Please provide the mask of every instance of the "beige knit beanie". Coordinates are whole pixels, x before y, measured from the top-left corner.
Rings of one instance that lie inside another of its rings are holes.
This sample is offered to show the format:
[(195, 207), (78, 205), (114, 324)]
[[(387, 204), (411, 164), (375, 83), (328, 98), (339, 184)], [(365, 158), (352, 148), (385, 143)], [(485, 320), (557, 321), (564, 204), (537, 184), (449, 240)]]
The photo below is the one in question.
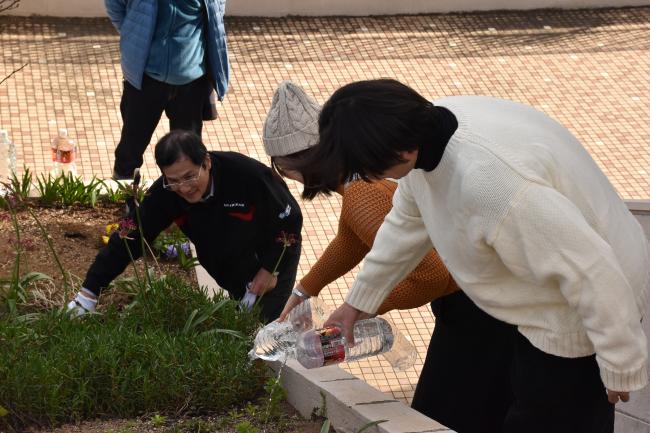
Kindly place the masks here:
[(318, 143), (318, 118), (321, 107), (315, 100), (305, 93), (303, 89), (290, 81), (282, 81), (276, 90), (264, 124), (263, 140), (266, 153), (270, 156), (286, 156), (306, 149)]

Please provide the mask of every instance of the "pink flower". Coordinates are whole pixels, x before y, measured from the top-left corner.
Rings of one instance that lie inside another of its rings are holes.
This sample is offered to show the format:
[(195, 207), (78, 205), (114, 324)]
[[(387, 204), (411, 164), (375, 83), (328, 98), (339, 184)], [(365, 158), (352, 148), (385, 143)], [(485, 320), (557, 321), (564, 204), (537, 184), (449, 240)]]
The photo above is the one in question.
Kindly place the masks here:
[(133, 239), (127, 236), (134, 230), (138, 228), (135, 222), (132, 218), (125, 218), (120, 221), (118, 231), (118, 233), (121, 239)]

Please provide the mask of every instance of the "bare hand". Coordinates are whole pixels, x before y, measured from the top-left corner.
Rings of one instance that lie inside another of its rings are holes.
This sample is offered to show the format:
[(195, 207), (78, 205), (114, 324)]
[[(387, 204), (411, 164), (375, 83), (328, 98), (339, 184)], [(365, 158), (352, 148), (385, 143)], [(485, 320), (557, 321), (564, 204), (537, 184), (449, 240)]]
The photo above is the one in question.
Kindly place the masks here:
[(272, 275), (271, 272), (261, 267), (250, 284), (249, 291), (258, 296), (262, 295), (276, 286), (277, 282), (277, 277)]
[(357, 319), (358, 320), (364, 320), (373, 318), (377, 316), (377, 313), (368, 313), (361, 311)]
[(354, 345), (353, 327), (355, 322), (357, 321), (361, 311), (344, 302), (343, 304), (334, 311), (325, 322), (323, 326), (325, 327), (335, 325), (340, 326), (342, 329), (347, 342), (350, 346)]
[(612, 404), (616, 404), (620, 401), (624, 402), (628, 402), (630, 397), (629, 392), (625, 392), (613, 391), (608, 389), (607, 391), (608, 397), (608, 401)]
[(297, 295), (291, 294), (286, 303), (282, 312), (277, 320), (280, 322), (284, 321), (292, 310), (301, 303), (305, 300)]

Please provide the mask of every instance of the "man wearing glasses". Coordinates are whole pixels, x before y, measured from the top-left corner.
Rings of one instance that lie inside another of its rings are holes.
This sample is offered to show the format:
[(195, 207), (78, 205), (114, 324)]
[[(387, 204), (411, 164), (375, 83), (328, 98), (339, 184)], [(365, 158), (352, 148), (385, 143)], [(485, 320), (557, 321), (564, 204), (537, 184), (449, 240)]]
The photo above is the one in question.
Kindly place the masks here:
[[(165, 229), (174, 222), (195, 245), (199, 262), (207, 271), (234, 299), (241, 300), (245, 295), (261, 297), (260, 301), (262, 318), (266, 323), (277, 318), (291, 293), (295, 280), (300, 254), (300, 234), (302, 226), (302, 216), (298, 205), (284, 182), (267, 167), (255, 160), (234, 152), (209, 152), (196, 134), (189, 131), (175, 130), (164, 136), (155, 147), (155, 159), (163, 175), (153, 183), (139, 207), (143, 236), (149, 244)], [(113, 233), (107, 246), (100, 251), (87, 273), (81, 289), (68, 308), (78, 315), (94, 311), (99, 293), (130, 264), (130, 253), (135, 259), (142, 255), (139, 229)], [(136, 221), (135, 208), (128, 217)]]

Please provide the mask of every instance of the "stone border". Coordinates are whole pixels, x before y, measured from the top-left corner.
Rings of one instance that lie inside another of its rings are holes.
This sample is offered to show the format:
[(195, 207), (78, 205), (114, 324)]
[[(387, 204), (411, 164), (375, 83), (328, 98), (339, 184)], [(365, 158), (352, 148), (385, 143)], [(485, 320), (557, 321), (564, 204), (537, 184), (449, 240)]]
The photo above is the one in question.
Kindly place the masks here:
[(453, 433), (448, 428), (414, 410), (397, 400), (393, 399), (337, 366), (331, 366), (314, 369), (305, 369), (296, 360), (289, 360), (284, 366), (279, 362), (267, 362), (276, 373), (280, 372), (281, 383), (288, 392), (287, 400), (306, 418), (316, 415), (327, 417), (338, 433), (353, 433), (369, 422), (386, 420), (368, 431), (384, 433)]

